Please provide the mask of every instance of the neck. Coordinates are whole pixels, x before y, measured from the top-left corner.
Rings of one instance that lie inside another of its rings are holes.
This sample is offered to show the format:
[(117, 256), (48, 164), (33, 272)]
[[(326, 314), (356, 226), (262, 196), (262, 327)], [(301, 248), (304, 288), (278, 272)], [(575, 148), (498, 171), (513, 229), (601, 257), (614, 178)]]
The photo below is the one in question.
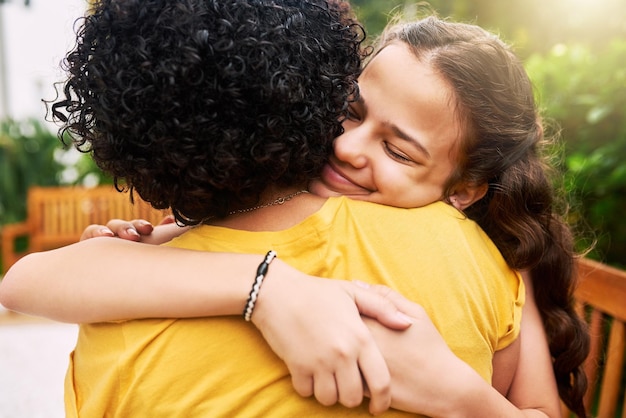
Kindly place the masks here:
[(302, 194), (309, 193), (308, 191), (303, 189), (287, 194), (282, 194), (275, 198), (270, 199), (267, 203), (262, 203), (255, 206), (245, 208), (241, 209), (237, 209), (229, 212), (229, 216), (239, 214), (246, 213), (267, 208), (273, 206), (282, 205), (294, 198)]
[(210, 222), (211, 224), (235, 229), (254, 231), (277, 231), (289, 228), (301, 222), (321, 208), (326, 200), (306, 192), (306, 186), (301, 187), (289, 187), (283, 188), (273, 187), (263, 192), (257, 204), (252, 206), (233, 210), (230, 215), (223, 219), (216, 219)]
[(307, 191), (308, 189), (306, 183), (301, 185), (292, 186), (286, 187), (278, 187), (274, 185), (267, 188), (260, 196), (258, 203), (252, 206), (264, 205), (275, 201), (278, 199), (297, 193), (303, 191)]

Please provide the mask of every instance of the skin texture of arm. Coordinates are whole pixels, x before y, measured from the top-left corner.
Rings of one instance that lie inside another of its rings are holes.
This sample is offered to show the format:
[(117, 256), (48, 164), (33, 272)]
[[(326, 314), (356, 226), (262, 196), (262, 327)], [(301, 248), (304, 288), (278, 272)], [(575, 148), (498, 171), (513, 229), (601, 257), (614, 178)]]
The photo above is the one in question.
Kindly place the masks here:
[[(547, 339), (533, 294), (532, 280), (524, 271), (522, 275), (526, 289), (526, 302), (523, 309), (521, 327), (523, 331), (519, 339), (520, 343), (519, 355), (517, 365), (511, 386), (506, 397), (516, 404), (526, 399), (536, 403), (534, 407), (543, 411), (548, 417), (561, 417), (561, 410), (557, 387), (552, 370), (552, 361), (547, 343)], [(494, 367), (502, 367), (495, 363), (494, 363)]]
[[(374, 299), (369, 289), (349, 282), (313, 278), (297, 271), (278, 260), (273, 262), (252, 319), (272, 348), (288, 365), (296, 391), (303, 396), (313, 395), (324, 405), (339, 402), (347, 406), (359, 405), (363, 394), (359, 368), (364, 376), (372, 396), (371, 411), (380, 413), (388, 407), (387, 399), (391, 394), (391, 405), (397, 408), (437, 416), (451, 416), (459, 412), (477, 414), (460, 416), (560, 416), (545, 335), (535, 306), (535, 315), (524, 315), (518, 366), (511, 370), (508, 360), (500, 360), (507, 350), (497, 353), (494, 359), (494, 385), (509, 396), (510, 402), (451, 352), (419, 307), (386, 288), (372, 287), (382, 298)], [(0, 302), (10, 309), (67, 322), (95, 322), (130, 318), (211, 316), (241, 314), (251, 281), (250, 272), (256, 270), (260, 255), (222, 255), (143, 245), (126, 241), (99, 238), (52, 251), (29, 255), (13, 267), (0, 285)], [(387, 366), (380, 364), (375, 343), (360, 319), (358, 308), (365, 316), (370, 315), (386, 325), (382, 327), (376, 320), (367, 322), (386, 356)], [(386, 326), (404, 329), (408, 324), (396, 308), (414, 318), (411, 326), (404, 332), (390, 331)], [(321, 315), (285, 315), (284, 312), (321, 312)], [(442, 404), (432, 403), (433, 393), (439, 393)], [(175, 274), (164, 274), (172, 264), (177, 266)], [(230, 278), (226, 280), (214, 280), (207, 286), (210, 277)], [(108, 254), (94, 258), (91, 254)], [(136, 260), (142, 260), (140, 271)], [(431, 348), (424, 351), (414, 347)], [(329, 347), (329, 340), (337, 343)]]
[[(9, 309), (31, 315), (43, 316), (60, 321), (81, 323), (156, 317), (178, 318), (208, 316), (241, 315), (253, 280), (253, 274), (263, 256), (246, 254), (224, 256), (217, 253), (181, 250), (106, 238), (95, 238), (55, 250), (27, 255), (11, 268), (0, 284), (0, 302)], [(410, 326), (411, 321), (386, 299), (349, 281), (314, 278), (298, 271), (278, 259), (273, 261), (261, 294), (265, 294), (272, 304), (257, 303), (252, 319), (261, 316), (265, 306), (275, 305), (285, 307), (280, 317), (289, 321), (292, 316), (283, 312), (319, 312), (321, 315), (299, 315), (300, 323), (306, 330), (318, 330), (298, 337), (296, 353), (313, 346), (309, 336), (324, 344), (315, 346), (314, 356), (302, 361), (291, 362), (291, 356), (284, 360), (294, 380), (298, 381), (310, 379), (315, 382), (313, 392), (322, 404), (340, 403), (353, 407), (362, 401), (363, 389), (361, 374), (372, 391), (371, 412), (378, 413), (387, 409), (391, 401), (389, 372), (373, 338), (362, 321), (359, 313), (369, 315), (387, 326), (400, 329)], [(271, 289), (288, 289), (289, 293), (278, 292), (273, 297)], [(335, 323), (335, 327), (326, 327), (327, 323)], [(168, 273), (174, 265), (177, 269)], [(138, 259), (142, 267), (138, 270)]]

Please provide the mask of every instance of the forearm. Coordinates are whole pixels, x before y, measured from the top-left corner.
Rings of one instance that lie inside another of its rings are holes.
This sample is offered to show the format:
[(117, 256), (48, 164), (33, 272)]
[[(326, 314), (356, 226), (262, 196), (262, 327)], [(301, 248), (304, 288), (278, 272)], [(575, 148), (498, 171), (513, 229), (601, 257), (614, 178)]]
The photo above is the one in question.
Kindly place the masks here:
[(553, 369), (552, 359), (540, 314), (535, 301), (531, 279), (524, 274), (523, 275), (526, 286), (526, 301), (522, 315), (520, 341), (520, 352), (514, 377), (507, 396), (516, 405), (527, 405), (533, 403), (550, 417), (561, 417), (561, 404)]
[(456, 392), (458, 396), (449, 396), (455, 391), (448, 392), (447, 399), (454, 399), (456, 400), (447, 404), (445, 412), (438, 416), (454, 418), (473, 418), (492, 417), (511, 418), (520, 417), (547, 418), (552, 416), (543, 410), (542, 405), (516, 405), (506, 398), (490, 385), (481, 378), (468, 366), (466, 370), (456, 374), (454, 380), (458, 387)]
[[(416, 362), (422, 366), (418, 370), (408, 371), (411, 360), (404, 356), (400, 363), (390, 359), (398, 344), (389, 345), (380, 341), (380, 333), (376, 333), (376, 339), (387, 361), (392, 377), (392, 407), (406, 411), (423, 414), (434, 417), (465, 418), (500, 417), (504, 418), (527, 417), (557, 418), (559, 413), (550, 415), (546, 410), (542, 397), (535, 399), (524, 398), (508, 399), (480, 376), (474, 369), (457, 357), (446, 347), (435, 348), (428, 354), (429, 349), (424, 341), (424, 333), (420, 333), (422, 340), (418, 347), (427, 353), (425, 358), (419, 355)], [(414, 373), (408, 378), (404, 373)], [(378, 327), (384, 333), (391, 332)], [(387, 352), (387, 346), (392, 351)]]
[[(412, 326), (401, 332), (389, 330), (374, 321), (364, 318), (384, 357), (392, 377), (392, 408), (435, 417), (546, 417), (555, 418), (560, 416), (558, 395), (553, 391), (554, 377), (549, 375), (551, 368), (541, 363), (541, 379), (530, 380), (531, 371), (538, 364), (530, 364), (532, 353), (547, 347), (545, 339), (536, 338), (535, 332), (537, 325), (541, 331), (541, 323), (523, 321), (520, 339), (512, 345), (513, 351), (507, 349), (499, 351), (495, 356), (501, 356), (504, 351), (517, 368), (506, 396), (499, 392), (486, 381), (472, 368), (452, 352), (422, 307), (401, 297), (395, 292), (384, 290), (385, 295), (403, 312), (413, 318)], [(515, 355), (517, 349), (521, 350), (521, 355)]]
[[(21, 259), (8, 272), (0, 285), (0, 303), (12, 310), (65, 322), (95, 322), (133, 318), (160, 317), (190, 317), (241, 314), (257, 267), (263, 257), (258, 255), (210, 253), (139, 244), (117, 239), (100, 238), (89, 240), (58, 249), (29, 255)], [(277, 260), (272, 266), (272, 270), (278, 273), (289, 266)]]

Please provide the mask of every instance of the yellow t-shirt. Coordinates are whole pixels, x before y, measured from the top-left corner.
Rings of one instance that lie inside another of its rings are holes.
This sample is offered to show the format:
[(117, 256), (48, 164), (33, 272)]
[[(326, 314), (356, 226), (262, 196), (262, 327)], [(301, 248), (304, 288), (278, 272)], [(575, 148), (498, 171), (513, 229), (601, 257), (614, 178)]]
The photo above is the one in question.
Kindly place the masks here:
[[(509, 345), (518, 336), (524, 291), (520, 275), (510, 270), (493, 244), (479, 227), (450, 206), (440, 203), (417, 209), (401, 209), (332, 197), (320, 210), (292, 228), (276, 232), (251, 232), (211, 226), (196, 227), (168, 245), (182, 248), (264, 254), (273, 248), (282, 260), (309, 274), (334, 278), (357, 279), (389, 285), (424, 307), (452, 350), (490, 382), (493, 352)], [(273, 353), (255, 327), (239, 317), (231, 317), (166, 320), (155, 319), (85, 325), (81, 325), (78, 340), (66, 379), (66, 408), (68, 417), (260, 417), (369, 416), (366, 401), (360, 408), (323, 407), (312, 398), (301, 398), (293, 390), (287, 368)], [(407, 414), (391, 410), (382, 416), (403, 416)]]

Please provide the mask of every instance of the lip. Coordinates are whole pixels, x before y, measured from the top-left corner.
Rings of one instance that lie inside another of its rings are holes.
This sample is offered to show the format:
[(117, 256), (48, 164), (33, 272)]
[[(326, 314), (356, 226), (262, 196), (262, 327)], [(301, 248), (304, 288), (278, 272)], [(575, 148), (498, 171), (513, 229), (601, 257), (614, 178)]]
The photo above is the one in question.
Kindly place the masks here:
[(357, 194), (369, 194), (370, 190), (366, 189), (353, 181), (343, 172), (338, 167), (333, 161), (328, 161), (321, 174), (321, 180), (327, 187), (334, 191), (344, 195)]

